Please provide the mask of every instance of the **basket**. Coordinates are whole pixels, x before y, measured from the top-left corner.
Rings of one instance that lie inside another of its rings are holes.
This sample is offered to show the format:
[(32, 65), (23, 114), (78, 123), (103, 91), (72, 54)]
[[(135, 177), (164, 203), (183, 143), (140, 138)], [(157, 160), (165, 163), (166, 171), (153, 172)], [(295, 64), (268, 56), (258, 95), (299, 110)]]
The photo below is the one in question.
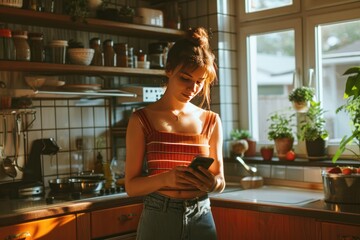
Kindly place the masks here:
[(22, 8), (23, 4), (23, 0), (0, 0), (0, 5), (5, 6), (20, 8)]

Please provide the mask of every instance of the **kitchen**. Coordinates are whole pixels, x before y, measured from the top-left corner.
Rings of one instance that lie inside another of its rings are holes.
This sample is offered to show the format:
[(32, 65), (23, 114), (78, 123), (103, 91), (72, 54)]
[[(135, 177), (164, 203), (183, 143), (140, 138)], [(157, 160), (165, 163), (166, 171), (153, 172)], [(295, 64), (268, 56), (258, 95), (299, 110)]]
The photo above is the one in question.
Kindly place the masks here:
[[(67, 176), (71, 173), (93, 169), (99, 152), (103, 158), (110, 161), (115, 154), (120, 161), (124, 156), (124, 144), (120, 138), (113, 139), (109, 130), (115, 122), (121, 121), (127, 112), (131, 111), (133, 106), (127, 105), (119, 107), (120, 111), (111, 112), (109, 106), (114, 103), (107, 99), (102, 101), (96, 99), (96, 106), (93, 101), (84, 102), (77, 99), (58, 98), (41, 100), (33, 99), (32, 105), (36, 110), (35, 121), (28, 127), (27, 136), (28, 146), (24, 149), (23, 141), (20, 141), (20, 153), (18, 159), (19, 166), (23, 166), (25, 159), (24, 150), (30, 151), (31, 144), (35, 139), (54, 138), (61, 149), (56, 155), (42, 155), (43, 174), (45, 184), (50, 179)], [(221, 114), (224, 127), (224, 139), (228, 139), (225, 144), (224, 155), (229, 157), (229, 137), (231, 129), (238, 127), (248, 128), (249, 126), (247, 114), (243, 114), (243, 109), (247, 109), (244, 91), (247, 83), (238, 80), (243, 78), (244, 71), (238, 74), (237, 69), (246, 69), (236, 62), (243, 58), (236, 55), (240, 52), (246, 52), (239, 47), (236, 33), (240, 31), (236, 28), (238, 19), (236, 12), (238, 1), (180, 1), (183, 19), (189, 25), (200, 25), (211, 27), (214, 34), (212, 46), (215, 46), (219, 64), (219, 84), (213, 88), (212, 110)], [(257, 166), (261, 175), (275, 182), (300, 182), (300, 186), (321, 188), (321, 179), (319, 168), (323, 163), (304, 163), (298, 162), (282, 164), (265, 164), (261, 162), (249, 162)], [(45, 36), (55, 36), (61, 39), (86, 39), (85, 44), (87, 44), (87, 40), (100, 34), (77, 31), (70, 31), (60, 28), (55, 30), (46, 28), (28, 26), (27, 30), (36, 32), (43, 31)], [(120, 85), (128, 80), (120, 77), (115, 79), (110, 74), (106, 74), (104, 79), (87, 77), (79, 81), (79, 77), (70, 80), (72, 84), (88, 84), (101, 83), (110, 88)], [(148, 43), (136, 37), (115, 36), (108, 33), (100, 37), (103, 40), (112, 38), (116, 42), (130, 42), (135, 49), (147, 49)], [(13, 81), (5, 81), (9, 89), (25, 88), (23, 81), (16, 81), (15, 79), (23, 79), (23, 75), (15, 68), (10, 73), (6, 71), (1, 72), (2, 79), (14, 79)], [(328, 6), (322, 8), (317, 5), (319, 15), (329, 10), (333, 11), (355, 9), (359, 5), (350, 1), (344, 1), (347, 3), (332, 8)], [(238, 182), (239, 165), (233, 162), (225, 164), (225, 171), (229, 176), (229, 181), (234, 177), (234, 182)], [(119, 137), (123, 134), (123, 126), (120, 122), (120, 127), (116, 129)], [(11, 181), (13, 179), (1, 174), (1, 182)], [(146, 83), (157, 84), (159, 79), (145, 79)], [(13, 120), (9, 118), (10, 125), (7, 129), (13, 129)], [(32, 121), (33, 115), (28, 113), (28, 124)], [(8, 149), (5, 153), (12, 155), (14, 149)], [(148, 1), (138, 1), (145, 6), (149, 5)], [(244, 23), (244, 28), (252, 25)], [(37, 21), (42, 22), (41, 14)], [(116, 144), (116, 151), (111, 147)], [(77, 71), (69, 69), (72, 74)], [(8, 142), (13, 143), (9, 136)], [(305, 1), (306, 5), (312, 1)], [(294, 1), (299, 6), (300, 2)], [(98, 75), (95, 70), (93, 75)], [(2, 23), (7, 19), (1, 19)], [(242, 114), (238, 113), (242, 108)]]

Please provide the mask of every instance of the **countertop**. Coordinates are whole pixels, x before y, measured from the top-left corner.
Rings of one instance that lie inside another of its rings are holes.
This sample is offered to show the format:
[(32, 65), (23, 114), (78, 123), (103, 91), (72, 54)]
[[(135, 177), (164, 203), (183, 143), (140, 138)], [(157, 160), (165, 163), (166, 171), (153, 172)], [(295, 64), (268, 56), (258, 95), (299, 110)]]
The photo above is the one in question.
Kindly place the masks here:
[[(217, 194), (210, 194), (211, 206), (242, 209), (310, 217), (322, 220), (352, 224), (360, 224), (360, 205), (332, 204), (324, 201), (322, 191), (318, 190), (311, 190), (291, 187), (269, 186), (264, 186), (259, 189), (244, 190), (239, 187), (230, 184), (223, 193)], [(0, 226), (11, 225), (17, 223), (58, 216), (75, 213), (86, 212), (138, 203), (142, 203), (142, 197), (129, 197), (125, 192), (109, 195), (70, 201), (55, 201), (51, 204), (47, 204), (45, 199), (0, 199)]]

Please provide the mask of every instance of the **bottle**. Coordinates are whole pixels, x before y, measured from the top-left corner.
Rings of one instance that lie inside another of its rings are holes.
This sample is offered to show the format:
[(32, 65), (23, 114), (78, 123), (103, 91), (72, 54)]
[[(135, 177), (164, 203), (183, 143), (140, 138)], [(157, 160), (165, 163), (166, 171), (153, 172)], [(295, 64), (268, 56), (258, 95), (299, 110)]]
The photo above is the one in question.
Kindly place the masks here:
[(12, 34), (10, 29), (6, 29), (0, 28), (0, 59), (5, 60), (15, 60), (15, 50), (12, 38)]
[(126, 43), (118, 43), (114, 45), (114, 49), (116, 54), (116, 66), (119, 67), (128, 67), (128, 47)]
[(128, 67), (130, 68), (134, 68), (134, 55), (133, 51), (134, 49), (133, 47), (129, 47), (128, 50)]
[(98, 152), (97, 159), (98, 163), (100, 161), (102, 162), (103, 170), (105, 181), (105, 188), (108, 189), (114, 186), (114, 181), (115, 183), (114, 177), (111, 171), (110, 166), (110, 165), (107, 160), (103, 159), (103, 158), (100, 152)]
[(43, 40), (43, 34), (41, 33), (30, 33), (28, 34), (30, 50), (31, 54), (31, 61), (36, 62), (44, 62), (45, 60), (45, 52)]
[(103, 44), (104, 60), (104, 66), (115, 66), (115, 52), (113, 46), (113, 40), (109, 39), (106, 39)]
[(28, 43), (28, 35), (27, 31), (13, 31), (12, 33), (14, 45), (15, 45), (16, 53), (15, 59), (18, 61), (30, 61), (31, 55), (30, 51), (30, 47)]
[(102, 66), (104, 65), (103, 60), (103, 53), (101, 47), (101, 40), (98, 38), (91, 38), (89, 42), (90, 48), (94, 49), (94, 54), (93, 58), (91, 62), (91, 65), (96, 66)]

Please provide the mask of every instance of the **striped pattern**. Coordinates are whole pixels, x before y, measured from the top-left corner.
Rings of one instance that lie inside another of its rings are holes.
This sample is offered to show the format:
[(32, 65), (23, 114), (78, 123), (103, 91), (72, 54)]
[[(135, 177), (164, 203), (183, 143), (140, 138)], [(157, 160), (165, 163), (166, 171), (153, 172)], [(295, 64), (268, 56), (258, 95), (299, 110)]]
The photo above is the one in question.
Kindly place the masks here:
[(199, 155), (208, 156), (209, 154), (209, 140), (212, 131), (215, 125), (216, 114), (212, 112), (208, 111), (206, 120), (203, 131), (200, 135), (160, 132), (153, 129), (143, 109), (134, 112), (140, 119), (146, 138), (146, 156), (149, 176), (167, 171), (177, 166), (184, 165), (188, 165), (194, 157)]

